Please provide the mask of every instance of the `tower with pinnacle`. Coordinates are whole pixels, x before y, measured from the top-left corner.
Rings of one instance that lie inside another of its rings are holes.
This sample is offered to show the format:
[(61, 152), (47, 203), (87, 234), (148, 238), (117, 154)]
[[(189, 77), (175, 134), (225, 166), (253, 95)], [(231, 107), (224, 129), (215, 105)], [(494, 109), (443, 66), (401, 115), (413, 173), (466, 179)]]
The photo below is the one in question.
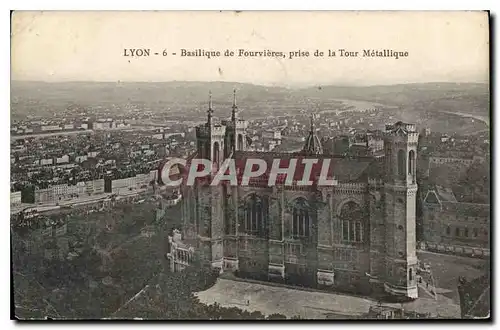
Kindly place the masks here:
[(412, 298), (418, 298), (416, 275), (417, 264), (416, 247), (416, 195), (417, 191), (416, 174), (416, 161), (418, 138), (418, 133), (414, 124), (407, 124), (399, 122), (393, 125), (386, 125), (384, 144), (385, 152), (385, 181), (384, 185), (385, 201), (385, 273), (384, 288), (387, 293), (403, 295)]

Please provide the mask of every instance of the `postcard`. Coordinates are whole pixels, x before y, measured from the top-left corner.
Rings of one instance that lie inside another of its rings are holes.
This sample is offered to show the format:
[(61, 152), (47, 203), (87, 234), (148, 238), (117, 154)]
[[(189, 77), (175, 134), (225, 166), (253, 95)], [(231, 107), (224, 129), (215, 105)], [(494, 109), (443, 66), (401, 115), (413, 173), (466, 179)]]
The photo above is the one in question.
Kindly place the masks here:
[(491, 192), (490, 187), (490, 17), (487, 11), (278, 11), (260, 12), (246, 11), (13, 11), (11, 19), (10, 213), (13, 296), (11, 318), (19, 320), (66, 319), (171, 320), (239, 320), (490, 319)]

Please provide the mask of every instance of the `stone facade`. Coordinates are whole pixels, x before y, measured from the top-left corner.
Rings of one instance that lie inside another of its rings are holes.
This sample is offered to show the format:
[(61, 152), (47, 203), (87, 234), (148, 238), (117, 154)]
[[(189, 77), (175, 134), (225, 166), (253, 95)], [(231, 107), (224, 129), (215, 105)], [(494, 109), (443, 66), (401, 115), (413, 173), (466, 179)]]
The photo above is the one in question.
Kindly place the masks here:
[[(368, 293), (375, 288), (383, 289), (386, 293), (412, 298), (418, 298), (415, 270), (417, 264), (415, 226), (416, 192), (416, 156), (418, 136), (414, 125), (400, 123), (386, 126), (384, 143), (386, 158), (365, 157), (351, 158), (315, 155), (305, 148), (299, 156), (331, 159), (333, 168), (329, 173), (337, 184), (333, 186), (268, 185), (256, 180), (247, 186), (211, 185), (201, 182), (194, 186), (183, 188), (182, 209), (185, 239), (196, 248), (201, 258), (224, 271), (237, 271), (239, 276), (250, 277), (263, 280), (274, 280), (299, 285), (328, 288), (351, 292)], [(292, 154), (259, 153), (246, 151), (246, 138), (239, 136), (246, 127), (236, 116), (233, 104), (232, 122), (221, 125), (212, 122), (210, 105), (208, 122), (197, 129), (198, 144), (197, 158), (208, 157), (215, 163), (222, 161), (221, 155), (239, 160), (253, 157), (267, 160), (293, 158)], [(235, 136), (223, 136), (224, 132), (234, 132)]]
[(480, 257), (486, 257), (490, 255), (490, 204), (463, 203), (457, 202), (456, 199), (447, 198), (439, 189), (431, 189), (425, 195), (423, 199), (423, 227), (423, 248), (449, 253)]

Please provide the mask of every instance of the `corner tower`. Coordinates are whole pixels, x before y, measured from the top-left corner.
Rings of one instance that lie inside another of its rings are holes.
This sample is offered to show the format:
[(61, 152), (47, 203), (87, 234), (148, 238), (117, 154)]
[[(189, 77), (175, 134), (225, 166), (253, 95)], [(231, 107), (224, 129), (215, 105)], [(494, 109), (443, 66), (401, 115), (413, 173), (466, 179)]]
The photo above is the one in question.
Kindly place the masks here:
[[(185, 211), (188, 216), (184, 222), (185, 228), (193, 228), (186, 237), (193, 239), (197, 242), (196, 246), (198, 250), (201, 261), (211, 265), (217, 268), (222, 268), (222, 257), (223, 247), (222, 243), (223, 231), (223, 218), (222, 216), (224, 200), (224, 191), (221, 185), (215, 186), (211, 186), (209, 182), (196, 183), (189, 191), (184, 199), (186, 207)], [(212, 172), (215, 173), (224, 160), (226, 126), (214, 121), (213, 114), (212, 98), (210, 92), (207, 114), (207, 122), (196, 127), (197, 149), (197, 158), (209, 159), (212, 163)]]
[(416, 195), (417, 191), (416, 174), (416, 162), (418, 135), (415, 125), (398, 122), (393, 125), (387, 125), (384, 137), (385, 161), (385, 264), (386, 271), (384, 285), (385, 291), (393, 295), (399, 295), (411, 298), (418, 298), (418, 293), (416, 277), (417, 260), (416, 253)]
[(196, 127), (197, 148), (198, 158), (209, 159), (215, 164), (219, 165), (224, 159), (223, 151), (224, 147), (225, 126), (220, 125), (219, 123), (215, 123), (213, 116), (212, 96), (210, 91), (209, 96), (209, 103), (207, 113), (207, 122)]
[(234, 88), (233, 93), (233, 98), (231, 116), (231, 120), (223, 123), (227, 128), (226, 135), (226, 144), (225, 153), (227, 158), (233, 151), (244, 151), (248, 149), (249, 144), (246, 130), (247, 130), (248, 123), (238, 117), (238, 107), (236, 103), (236, 91)]

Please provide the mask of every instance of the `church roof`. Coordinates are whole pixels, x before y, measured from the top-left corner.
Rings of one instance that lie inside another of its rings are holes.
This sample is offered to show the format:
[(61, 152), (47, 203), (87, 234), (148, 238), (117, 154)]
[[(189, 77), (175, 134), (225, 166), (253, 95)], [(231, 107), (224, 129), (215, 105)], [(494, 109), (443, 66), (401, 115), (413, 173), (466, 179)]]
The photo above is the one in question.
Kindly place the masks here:
[(461, 202), (457, 202), (456, 198), (450, 189), (442, 188), (444, 187), (437, 186), (436, 189), (430, 189), (425, 196), (424, 201), (427, 204), (438, 204), (441, 208), (442, 212), (443, 211), (462, 216), (479, 217), (486, 217), (490, 216), (490, 204), (466, 203)]
[(390, 133), (394, 135), (407, 135), (410, 133), (416, 133), (416, 126), (413, 124), (404, 123), (400, 121), (394, 124), (390, 124), (386, 125), (386, 133)]
[(439, 204), (440, 202), (439, 198), (434, 190), (430, 190), (432, 191), (428, 191), (426, 196), (424, 200), (426, 202), (424, 203), (433, 204)]
[(441, 201), (457, 202), (457, 200), (451, 188), (444, 187), (440, 186), (436, 186), (436, 189)]
[(437, 204), (443, 202), (457, 202), (457, 200), (451, 188), (444, 187), (440, 186), (435, 186), (435, 188), (433, 189), (429, 189), (424, 199), (425, 203), (432, 203)]
[(350, 182), (359, 180), (369, 169), (377, 163), (372, 157), (359, 157), (355, 158), (347, 157), (334, 157), (323, 155), (311, 155), (300, 153), (290, 154), (292, 153), (284, 153), (239, 151), (234, 154), (236, 165), (236, 169), (243, 173), (248, 159), (263, 159), (267, 165), (267, 172), (260, 177), (261, 180), (267, 180), (270, 170), (275, 159), (280, 159), (280, 168), (288, 167), (291, 159), (298, 159), (294, 176), (294, 180), (301, 180), (305, 169), (305, 164), (303, 164), (303, 159), (318, 159), (318, 162), (312, 166), (310, 180), (314, 181), (320, 175), (324, 160), (329, 159), (330, 163), (327, 174), (327, 178), (334, 178), (341, 182)]
[(490, 214), (490, 204), (465, 203), (453, 202), (442, 202), (442, 209), (448, 212), (456, 214), (461, 216), (480, 217), (488, 217)]
[[(303, 159), (319, 159), (312, 167), (309, 180), (314, 182), (320, 176), (322, 169), (324, 160), (328, 159), (330, 162), (327, 173), (327, 179), (335, 179), (339, 182), (358, 182), (363, 180), (367, 177), (374, 178), (380, 178), (383, 174), (383, 162), (373, 157), (355, 157), (320, 155), (312, 155), (301, 152), (296, 153), (263, 152), (253, 151), (236, 151), (232, 156), (234, 159), (239, 184), (243, 176), (244, 170), (249, 159), (261, 159), (265, 161), (267, 165), (266, 172), (257, 178), (250, 178), (249, 185), (266, 186), (274, 159), (280, 159), (279, 167), (284, 168), (289, 167), (291, 159), (297, 159), (294, 181), (302, 180), (305, 167), (303, 163)], [(190, 162), (197, 157), (196, 151), (186, 159), (186, 167), (180, 166), (181, 170), (183, 176), (187, 176)], [(278, 174), (277, 183), (284, 182), (285, 177)], [(199, 181), (205, 181), (201, 177)], [(257, 166), (252, 169), (256, 170)]]

